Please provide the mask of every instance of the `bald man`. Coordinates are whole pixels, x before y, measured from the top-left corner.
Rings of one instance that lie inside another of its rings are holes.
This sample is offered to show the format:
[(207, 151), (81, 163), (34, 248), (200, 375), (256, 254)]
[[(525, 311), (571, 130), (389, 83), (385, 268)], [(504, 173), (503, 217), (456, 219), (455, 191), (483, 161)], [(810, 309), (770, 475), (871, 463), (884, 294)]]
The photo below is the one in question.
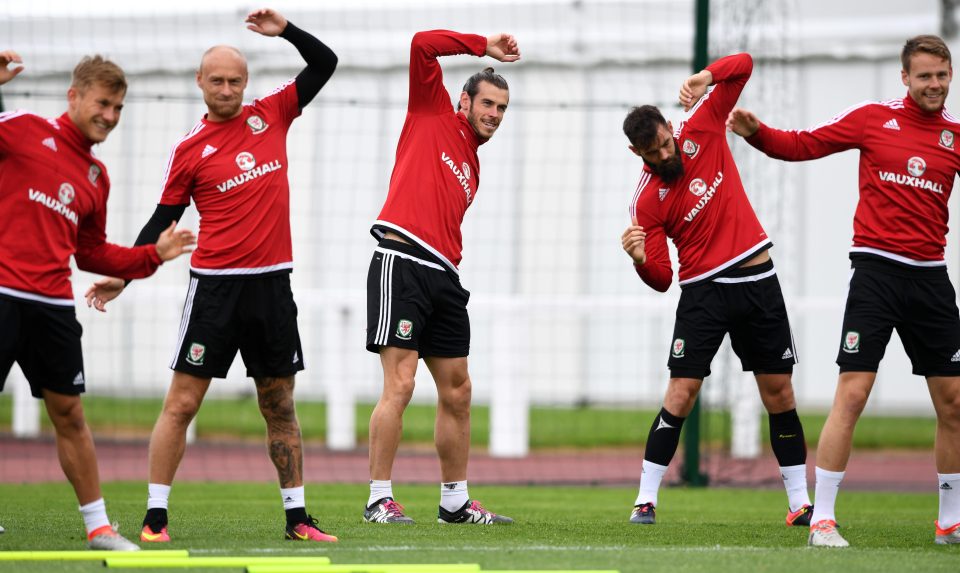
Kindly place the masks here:
[[(176, 348), (170, 367), (174, 372), (163, 408), (151, 435), (149, 450), (149, 496), (140, 539), (145, 542), (170, 542), (167, 508), (171, 485), (185, 449), (187, 427), (196, 414), (213, 378), (225, 378), (238, 349), (257, 390), (260, 411), (266, 423), (269, 455), (277, 470), (286, 521), (286, 540), (332, 542), (338, 539), (319, 530), (317, 520), (306, 513), (303, 483), (301, 437), (293, 397), (295, 373), (305, 368), (289, 278), (293, 267), (289, 211), (286, 136), (292, 122), (332, 76), (338, 57), (318, 39), (299, 29), (274, 10), (262, 9), (247, 15), (247, 28), (262, 35), (283, 37), (297, 49), (308, 64), (298, 75), (249, 105), (242, 104), (248, 76), (246, 59), (237, 48), (216, 45), (205, 53), (195, 77), (209, 111), (173, 148), (164, 173), (160, 203), (138, 238), (137, 244), (153, 242), (161, 230), (180, 219), (192, 199), (200, 216), (200, 239), (191, 260), (190, 281)], [(123, 289), (123, 282), (108, 278), (99, 284), (94, 303), (99, 309)]]

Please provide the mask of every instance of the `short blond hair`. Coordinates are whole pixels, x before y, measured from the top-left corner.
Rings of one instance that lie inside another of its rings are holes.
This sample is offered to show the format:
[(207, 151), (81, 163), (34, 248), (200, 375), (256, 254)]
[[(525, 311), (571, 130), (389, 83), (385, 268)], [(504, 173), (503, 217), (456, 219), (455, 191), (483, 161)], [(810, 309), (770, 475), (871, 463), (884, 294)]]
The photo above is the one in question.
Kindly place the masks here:
[(93, 84), (97, 84), (105, 87), (114, 93), (127, 91), (127, 84), (124, 72), (117, 64), (97, 54), (93, 56), (85, 56), (77, 65), (73, 71), (71, 87), (83, 92)]
[(903, 48), (901, 55), (901, 62), (904, 71), (909, 72), (910, 60), (912, 56), (918, 53), (925, 53), (933, 55), (945, 60), (952, 66), (952, 60), (950, 50), (944, 41), (939, 37), (935, 35), (920, 35), (908, 39)]

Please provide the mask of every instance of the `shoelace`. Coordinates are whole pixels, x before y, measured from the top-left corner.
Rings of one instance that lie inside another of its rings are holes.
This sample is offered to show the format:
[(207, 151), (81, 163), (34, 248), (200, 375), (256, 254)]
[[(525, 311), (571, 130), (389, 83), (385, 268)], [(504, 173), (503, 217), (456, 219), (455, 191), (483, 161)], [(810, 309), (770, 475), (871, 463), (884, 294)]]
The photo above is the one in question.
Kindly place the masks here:
[(814, 525), (814, 529), (823, 533), (831, 533), (836, 531), (836, 524), (823, 520)]
[(385, 509), (389, 515), (397, 517), (405, 517), (403, 510), (403, 506), (397, 502), (393, 500), (389, 500), (383, 504)]
[(489, 511), (482, 507), (482, 506), (478, 501), (474, 500), (471, 505), (470, 509), (481, 512), (481, 513), (488, 514), (493, 518), (497, 515)]
[(326, 533), (321, 529), (319, 528), (319, 524), (318, 520), (311, 515), (307, 515), (307, 521), (301, 523), (309, 528), (316, 529), (322, 533)]
[(653, 508), (652, 504), (648, 503), (641, 505), (638, 510), (640, 514), (644, 515), (650, 513), (653, 509)]

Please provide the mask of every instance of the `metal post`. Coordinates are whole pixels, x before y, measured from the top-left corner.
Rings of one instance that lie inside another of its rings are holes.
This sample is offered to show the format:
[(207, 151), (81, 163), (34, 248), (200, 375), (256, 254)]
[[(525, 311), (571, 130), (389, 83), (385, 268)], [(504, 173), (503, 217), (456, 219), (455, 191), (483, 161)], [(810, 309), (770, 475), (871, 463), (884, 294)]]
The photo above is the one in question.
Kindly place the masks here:
[[(683, 464), (681, 470), (681, 478), (688, 486), (703, 487), (708, 484), (708, 476), (700, 472), (700, 428), (701, 406), (699, 396), (686, 420), (683, 432), (684, 453)], [(695, 26), (693, 68), (694, 74), (700, 71), (708, 64), (708, 60), (709, 0), (696, 0), (695, 9)]]

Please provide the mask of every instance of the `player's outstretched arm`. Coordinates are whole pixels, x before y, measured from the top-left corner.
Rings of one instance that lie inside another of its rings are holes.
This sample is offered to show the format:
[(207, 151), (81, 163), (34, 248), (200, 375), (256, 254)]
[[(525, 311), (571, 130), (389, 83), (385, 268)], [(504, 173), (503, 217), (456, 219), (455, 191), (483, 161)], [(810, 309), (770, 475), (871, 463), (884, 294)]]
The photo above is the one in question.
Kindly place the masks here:
[(488, 36), (487, 41), (486, 55), (503, 62), (514, 62), (519, 60), (521, 56), (517, 42), (513, 35), (503, 33), (499, 33)]
[(711, 71), (705, 69), (688, 77), (682, 84), (679, 94), (679, 102), (683, 107), (684, 111), (689, 111), (700, 99), (705, 94), (708, 87), (713, 84), (714, 79)]
[[(317, 94), (333, 75), (338, 63), (338, 58), (332, 50), (317, 38), (288, 21), (281, 15), (269, 10), (259, 10), (247, 16), (248, 28), (261, 34), (271, 36), (278, 35), (288, 41), (296, 48), (307, 65), (297, 76), (295, 82), (298, 99), (298, 107), (302, 110)], [(271, 33), (278, 28), (280, 29), (279, 35)], [(263, 14), (270, 11), (271, 15)]]
[(734, 108), (729, 114), (726, 122), (726, 126), (728, 130), (742, 137), (747, 138), (753, 136), (759, 130), (760, 122), (756, 115), (749, 111), (742, 108)]
[(0, 51), (0, 85), (6, 84), (25, 69), (22, 65), (10, 68), (9, 64), (22, 64), (22, 58), (13, 50)]

